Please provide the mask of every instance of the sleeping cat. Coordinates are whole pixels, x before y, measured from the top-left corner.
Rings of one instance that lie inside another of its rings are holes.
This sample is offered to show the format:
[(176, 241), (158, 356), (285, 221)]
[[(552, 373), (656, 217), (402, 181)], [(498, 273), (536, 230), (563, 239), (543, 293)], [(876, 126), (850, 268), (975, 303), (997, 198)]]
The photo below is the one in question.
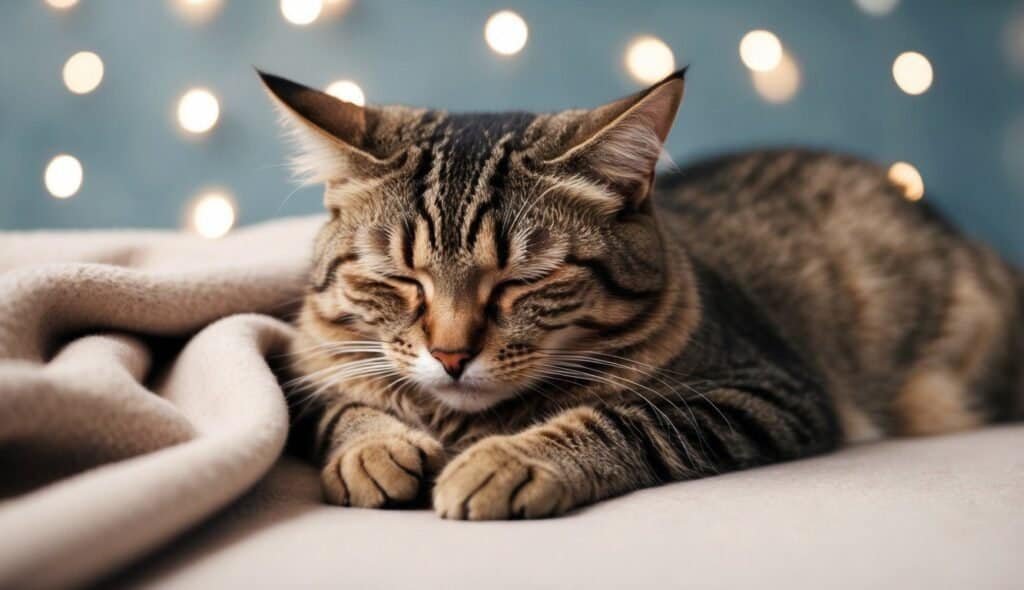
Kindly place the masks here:
[(324, 183), (329, 220), (316, 238), (314, 271), (298, 322), (301, 334), (293, 348), (303, 420), (312, 422), (325, 500), (347, 506), (392, 508), (432, 496), (433, 509), (443, 518), (472, 520), (547, 517), (630, 490), (828, 452), (845, 441), (951, 432), (1017, 415), (1024, 379), (1024, 281), (988, 248), (965, 239), (923, 204), (907, 202), (878, 166), (847, 156), (800, 150), (761, 151), (727, 156), (656, 178), (653, 171), (685, 90), (682, 71), (636, 94), (595, 109), (554, 113), (457, 114), (395, 106), (362, 108), (276, 76), (260, 74), (301, 147), (296, 165), (307, 181)]

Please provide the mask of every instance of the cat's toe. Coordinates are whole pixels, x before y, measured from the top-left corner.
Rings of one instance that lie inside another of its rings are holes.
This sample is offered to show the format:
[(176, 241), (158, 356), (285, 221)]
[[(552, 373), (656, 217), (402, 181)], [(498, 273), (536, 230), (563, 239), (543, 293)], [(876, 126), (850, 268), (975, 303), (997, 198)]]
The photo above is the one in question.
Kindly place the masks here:
[(330, 502), (341, 505), (371, 508), (398, 506), (410, 503), (418, 498), (430, 475), (439, 471), (445, 458), (440, 444), (424, 436), (422, 440), (396, 436), (382, 436), (360, 441), (339, 450), (327, 463), (322, 473), (322, 485), (325, 498)]
[(556, 468), (546, 463), (526, 457), (499, 438), (482, 441), (465, 452), (443, 471), (434, 489), (434, 509), (442, 518), (470, 520), (487, 520), (521, 518), (542, 518), (563, 513), (571, 507), (568, 491)]

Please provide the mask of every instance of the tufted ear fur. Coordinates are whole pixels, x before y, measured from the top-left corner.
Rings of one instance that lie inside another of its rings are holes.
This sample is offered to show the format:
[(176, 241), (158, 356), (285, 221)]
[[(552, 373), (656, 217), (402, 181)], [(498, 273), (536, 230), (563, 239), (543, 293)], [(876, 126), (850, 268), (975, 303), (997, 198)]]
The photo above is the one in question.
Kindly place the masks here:
[(349, 103), (322, 92), (274, 75), (257, 70), (262, 82), (280, 112), (283, 123), (290, 132), (298, 148), (298, 153), (292, 160), (294, 172), (306, 183), (316, 183), (370, 176), (383, 167), (388, 154), (373, 154), (372, 141), (367, 131), (374, 128), (381, 114), (378, 110)]
[(566, 172), (593, 179), (609, 187), (624, 200), (626, 205), (636, 207), (642, 204), (650, 193), (655, 167), (683, 96), (686, 69), (684, 68), (643, 91), (600, 107), (582, 113), (576, 130), (559, 148), (560, 153), (547, 163), (564, 167)]

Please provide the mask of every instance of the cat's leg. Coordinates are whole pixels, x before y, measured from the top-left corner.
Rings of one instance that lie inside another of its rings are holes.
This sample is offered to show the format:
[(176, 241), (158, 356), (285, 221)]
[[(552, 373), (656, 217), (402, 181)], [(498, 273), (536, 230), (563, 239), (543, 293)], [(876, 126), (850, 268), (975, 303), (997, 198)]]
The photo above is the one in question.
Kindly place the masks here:
[(322, 463), (321, 480), (324, 497), (328, 502), (340, 505), (372, 508), (389, 507), (410, 503), (421, 497), (432, 477), (438, 473), (445, 463), (445, 453), (440, 443), (428, 434), (409, 426), (391, 414), (358, 402), (340, 401), (325, 409), (317, 425), (316, 434), (317, 451)]
[(809, 455), (836, 446), (839, 430), (823, 398), (783, 402), (747, 391), (726, 388), (710, 390), (688, 404), (636, 404), (581, 406), (562, 413), (546, 422), (517, 434), (484, 438), (454, 459), (443, 471), (434, 488), (434, 509), (441, 517), (472, 520), (545, 517), (560, 514), (572, 508), (644, 487)]

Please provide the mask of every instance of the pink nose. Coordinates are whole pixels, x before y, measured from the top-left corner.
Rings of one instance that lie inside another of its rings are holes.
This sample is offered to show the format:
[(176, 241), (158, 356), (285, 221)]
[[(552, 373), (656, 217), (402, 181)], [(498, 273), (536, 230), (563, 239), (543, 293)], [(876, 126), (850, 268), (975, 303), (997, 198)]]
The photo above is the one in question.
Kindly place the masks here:
[(431, 355), (442, 364), (445, 370), (452, 378), (457, 380), (463, 372), (466, 366), (473, 356), (470, 352), (462, 350), (456, 351), (432, 350)]

